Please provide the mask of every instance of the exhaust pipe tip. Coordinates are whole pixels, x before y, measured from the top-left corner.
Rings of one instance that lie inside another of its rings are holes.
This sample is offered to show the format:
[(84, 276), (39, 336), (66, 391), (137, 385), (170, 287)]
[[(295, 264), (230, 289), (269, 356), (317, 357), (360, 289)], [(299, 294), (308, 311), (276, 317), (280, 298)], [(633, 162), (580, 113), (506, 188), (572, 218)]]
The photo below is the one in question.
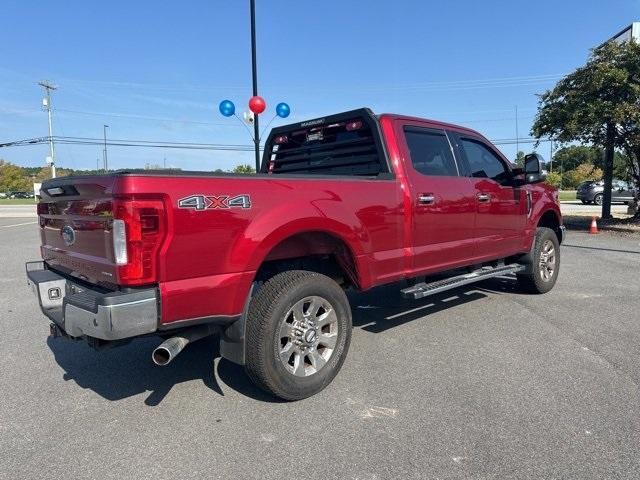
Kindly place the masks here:
[(152, 353), (152, 359), (155, 364), (159, 366), (165, 366), (171, 362), (175, 358), (168, 349), (162, 346), (158, 346)]
[(152, 355), (152, 359), (155, 364), (159, 366), (167, 366), (188, 344), (203, 338), (212, 335), (217, 331), (216, 328), (210, 325), (204, 325), (184, 330), (178, 335), (172, 337), (166, 340), (153, 350)]

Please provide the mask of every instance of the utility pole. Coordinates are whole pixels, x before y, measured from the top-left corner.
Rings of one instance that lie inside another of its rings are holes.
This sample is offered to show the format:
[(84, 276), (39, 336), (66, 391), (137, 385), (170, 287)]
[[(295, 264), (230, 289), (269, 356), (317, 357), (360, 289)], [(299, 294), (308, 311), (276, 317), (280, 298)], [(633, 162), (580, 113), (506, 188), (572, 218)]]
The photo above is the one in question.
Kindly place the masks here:
[(104, 126), (103, 124), (104, 143), (103, 154), (103, 166), (105, 173), (108, 171), (107, 151), (106, 130), (109, 126), (105, 124)]
[(550, 138), (550, 154), (549, 158), (550, 168), (550, 173), (554, 172), (553, 171), (553, 138)]
[(519, 151), (519, 137), (518, 118), (518, 108), (516, 104), (515, 109), (515, 121), (516, 141), (516, 158)]
[(52, 125), (52, 114), (51, 95), (51, 91), (58, 88), (47, 81), (42, 81), (37, 84), (41, 86), (45, 89), (45, 97), (43, 100), (43, 108), (47, 109), (48, 115), (49, 143), (50, 151), (50, 161), (52, 179), (56, 177), (55, 154)]
[(612, 218), (611, 211), (612, 178), (613, 176), (613, 166), (615, 150), (616, 126), (613, 122), (609, 121), (606, 125), (606, 142), (604, 154), (604, 185), (602, 209), (601, 218), (606, 219)]
[[(255, 0), (250, 0), (251, 36), (252, 62), (252, 72), (253, 92), (253, 96), (258, 96), (257, 75), (256, 43), (255, 11)], [(260, 145), (259, 115), (255, 115), (254, 120), (254, 135), (255, 157), (255, 161), (256, 173), (258, 173), (260, 169)]]

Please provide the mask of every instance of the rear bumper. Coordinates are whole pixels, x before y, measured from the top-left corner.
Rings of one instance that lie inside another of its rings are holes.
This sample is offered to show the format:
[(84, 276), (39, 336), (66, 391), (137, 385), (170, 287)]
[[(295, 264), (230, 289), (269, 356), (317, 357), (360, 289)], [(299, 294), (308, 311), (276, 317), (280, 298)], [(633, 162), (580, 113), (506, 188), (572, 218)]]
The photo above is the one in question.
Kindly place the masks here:
[(155, 332), (158, 328), (158, 294), (155, 288), (138, 289), (127, 292), (105, 292), (81, 285), (51, 270), (46, 270), (43, 262), (27, 262), (26, 269), (28, 283), (38, 299), (42, 312), (70, 337), (91, 337), (107, 341), (124, 339)]

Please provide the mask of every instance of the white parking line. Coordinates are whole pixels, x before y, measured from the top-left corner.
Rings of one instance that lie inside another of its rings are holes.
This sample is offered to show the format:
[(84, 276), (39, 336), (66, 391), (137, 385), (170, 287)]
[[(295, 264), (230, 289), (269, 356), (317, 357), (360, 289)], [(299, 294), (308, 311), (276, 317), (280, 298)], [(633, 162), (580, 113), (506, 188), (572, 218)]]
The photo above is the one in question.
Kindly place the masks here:
[(8, 225), (0, 226), (0, 228), (8, 228), (20, 226), (27, 225), (35, 224), (38, 222), (25, 222), (27, 223), (23, 223)]

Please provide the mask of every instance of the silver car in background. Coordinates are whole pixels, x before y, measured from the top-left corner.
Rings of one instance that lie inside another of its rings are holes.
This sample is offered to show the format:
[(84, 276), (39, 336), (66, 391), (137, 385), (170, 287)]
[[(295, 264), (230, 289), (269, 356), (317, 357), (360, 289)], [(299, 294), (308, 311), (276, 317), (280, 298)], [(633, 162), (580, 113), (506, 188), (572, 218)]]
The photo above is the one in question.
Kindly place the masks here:
[[(576, 193), (576, 198), (584, 204), (589, 204), (593, 203), (597, 205), (601, 205), (603, 200), (604, 192), (604, 183), (601, 179), (600, 181), (586, 181), (579, 184)], [(632, 185), (624, 181), (614, 179), (612, 183), (612, 202), (629, 204), (635, 198), (636, 192)]]

